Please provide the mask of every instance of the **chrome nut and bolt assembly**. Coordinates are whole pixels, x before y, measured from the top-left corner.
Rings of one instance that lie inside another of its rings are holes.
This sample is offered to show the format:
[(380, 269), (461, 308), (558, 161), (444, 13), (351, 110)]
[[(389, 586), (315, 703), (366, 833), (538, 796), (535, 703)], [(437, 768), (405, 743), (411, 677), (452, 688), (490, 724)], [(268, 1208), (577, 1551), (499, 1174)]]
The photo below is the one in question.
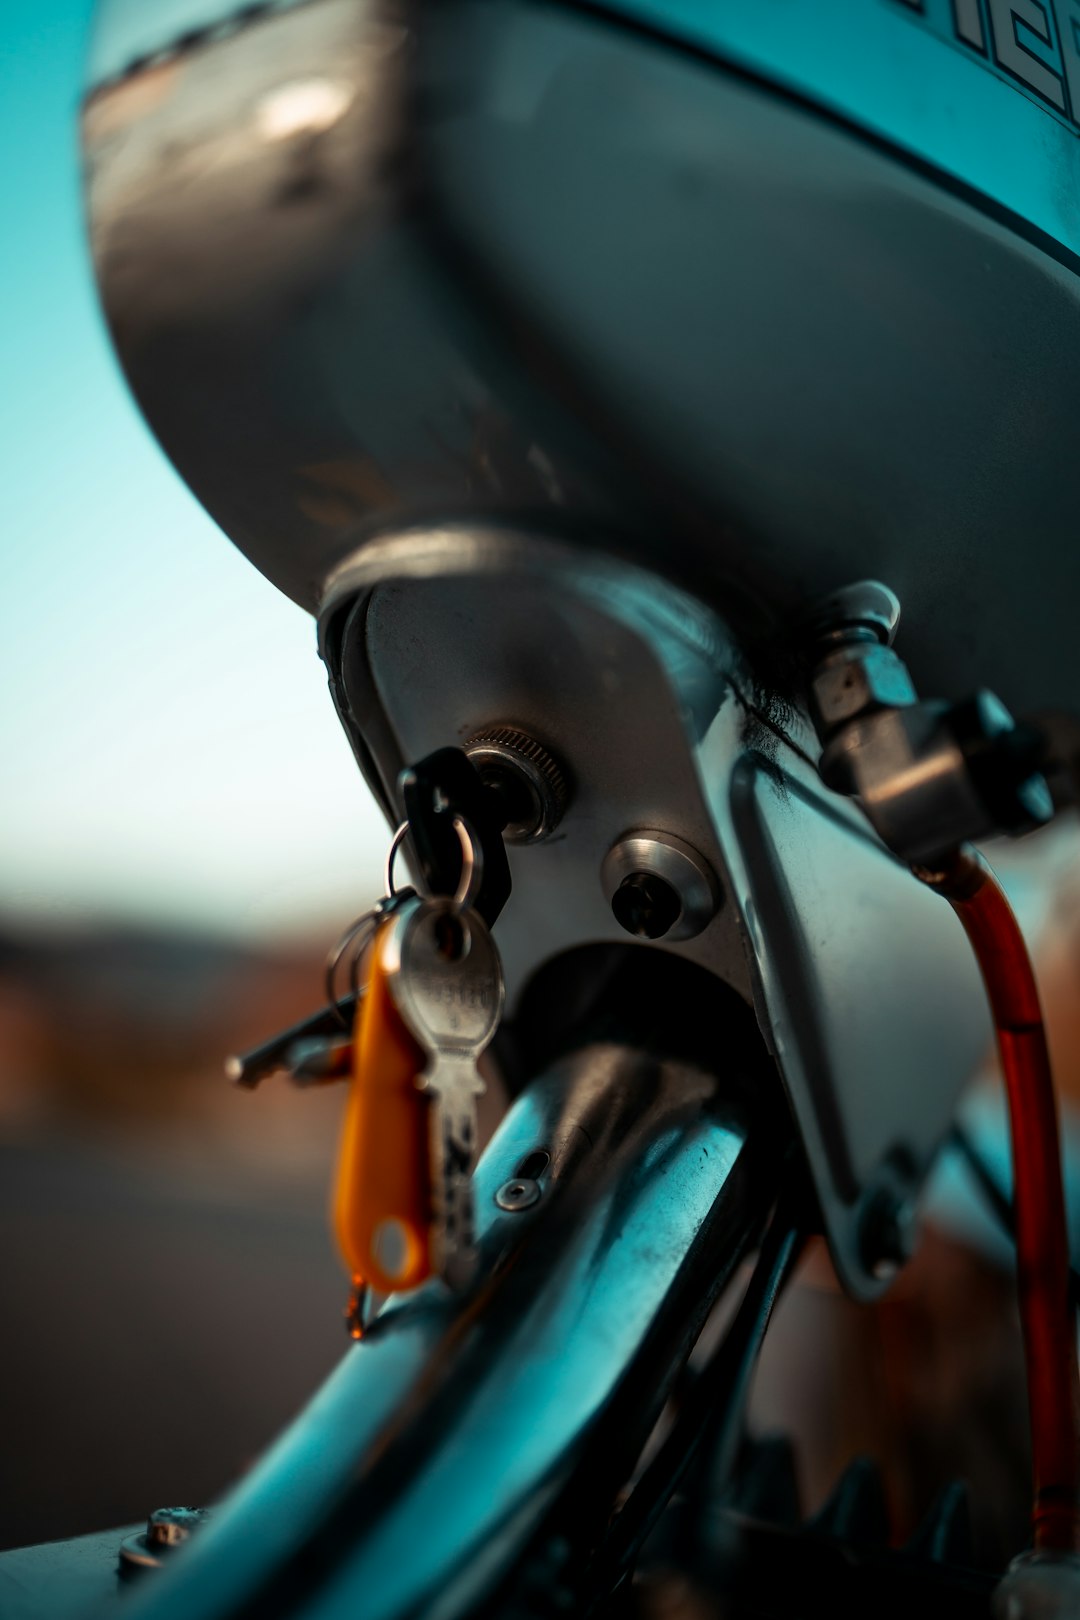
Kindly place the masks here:
[(464, 745), (465, 752), (483, 780), (499, 797), (507, 819), (503, 835), (508, 842), (526, 844), (540, 842), (549, 837), (561, 821), (569, 800), (569, 785), (565, 771), (553, 754), (525, 731), (511, 725), (498, 725), (473, 734)]
[(625, 834), (607, 853), (601, 869), (601, 883), (616, 920), (626, 932), (643, 939), (687, 940), (701, 933), (718, 911), (722, 894), (710, 865), (693, 847), (671, 834), (646, 828)]
[(145, 1533), (126, 1538), (120, 1546), (120, 1565), (122, 1571), (129, 1574), (148, 1569), (160, 1567), (165, 1558), (190, 1538), (211, 1516), (211, 1510), (206, 1508), (168, 1507), (155, 1510), (149, 1516)]
[(919, 700), (911, 675), (891, 645), (901, 616), (898, 599), (885, 585), (867, 580), (832, 594), (805, 622), (806, 645), (811, 660), (810, 711), (823, 748), (818, 768), (827, 786), (856, 798), (881, 840), (905, 861), (927, 866), (964, 842), (1000, 832), (1019, 832), (1048, 821), (1053, 811), (1050, 792), (1039, 767), (1045, 741), (1034, 728), (1017, 723), (993, 694), (982, 690), (963, 703)]

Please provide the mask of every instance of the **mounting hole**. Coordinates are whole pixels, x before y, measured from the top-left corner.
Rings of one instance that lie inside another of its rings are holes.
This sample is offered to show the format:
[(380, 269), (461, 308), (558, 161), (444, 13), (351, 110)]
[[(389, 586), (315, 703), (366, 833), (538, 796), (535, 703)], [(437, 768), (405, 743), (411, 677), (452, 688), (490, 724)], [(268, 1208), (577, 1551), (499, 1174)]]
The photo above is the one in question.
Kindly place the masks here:
[(382, 1271), (390, 1278), (398, 1279), (404, 1276), (408, 1268), (411, 1246), (408, 1232), (403, 1222), (395, 1218), (385, 1218), (375, 1229), (372, 1240), (372, 1254)]
[(527, 1180), (538, 1180), (550, 1163), (550, 1153), (545, 1150), (533, 1150), (519, 1164), (517, 1168), (517, 1177)]
[(433, 926), (436, 946), (438, 953), (443, 960), (449, 963), (459, 962), (466, 953), (467, 935), (460, 916), (453, 912), (443, 912), (436, 917)]

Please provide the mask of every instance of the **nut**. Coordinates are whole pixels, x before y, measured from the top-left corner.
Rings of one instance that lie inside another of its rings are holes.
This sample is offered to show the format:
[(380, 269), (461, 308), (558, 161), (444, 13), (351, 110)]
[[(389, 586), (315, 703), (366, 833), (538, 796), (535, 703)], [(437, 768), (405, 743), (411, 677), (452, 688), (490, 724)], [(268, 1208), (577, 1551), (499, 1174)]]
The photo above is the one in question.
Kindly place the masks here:
[(890, 648), (878, 643), (859, 642), (838, 648), (815, 672), (812, 688), (816, 722), (820, 731), (826, 733), (870, 710), (909, 706), (916, 701), (915, 689), (906, 667)]
[(515, 726), (501, 725), (474, 734), (464, 745), (467, 755), (487, 785), (497, 791), (502, 799), (507, 820), (502, 836), (510, 843), (536, 843), (550, 837), (562, 819), (569, 801), (569, 785), (565, 771), (560, 762), (530, 734)]

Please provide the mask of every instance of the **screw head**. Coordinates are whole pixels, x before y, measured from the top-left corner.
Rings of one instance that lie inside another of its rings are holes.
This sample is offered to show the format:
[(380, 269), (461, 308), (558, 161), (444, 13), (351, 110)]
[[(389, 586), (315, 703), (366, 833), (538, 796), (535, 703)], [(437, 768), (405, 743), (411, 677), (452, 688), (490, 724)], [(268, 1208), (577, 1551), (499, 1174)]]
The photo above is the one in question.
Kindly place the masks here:
[(507, 1182), (496, 1192), (495, 1199), (497, 1206), (507, 1212), (517, 1212), (531, 1207), (537, 1203), (541, 1196), (541, 1188), (538, 1182), (532, 1179), (520, 1177)]
[(672, 884), (657, 872), (633, 872), (623, 879), (611, 900), (612, 912), (622, 928), (627, 932), (640, 938), (659, 939), (668, 934), (678, 921), (682, 908), (680, 896)]
[(917, 695), (909, 672), (893, 651), (885, 645), (861, 642), (839, 646), (830, 651), (815, 671), (812, 682), (812, 710), (820, 734), (832, 734), (848, 721), (883, 708), (906, 707), (917, 702)]
[(211, 1515), (212, 1509), (185, 1507), (169, 1507), (155, 1510), (149, 1516), (145, 1533), (137, 1534), (125, 1538), (119, 1547), (119, 1573), (125, 1577), (133, 1577), (148, 1569), (158, 1569)]

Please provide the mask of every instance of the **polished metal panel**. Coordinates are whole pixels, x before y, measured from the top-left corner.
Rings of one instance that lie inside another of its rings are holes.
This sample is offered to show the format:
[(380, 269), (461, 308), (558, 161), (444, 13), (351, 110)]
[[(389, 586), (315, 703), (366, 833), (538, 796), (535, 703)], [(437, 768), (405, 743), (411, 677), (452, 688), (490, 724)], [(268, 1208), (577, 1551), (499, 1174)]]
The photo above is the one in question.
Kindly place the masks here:
[(793, 710), (775, 730), (748, 700), (745, 673), (725, 627), (697, 603), (640, 570), (534, 536), (466, 525), (403, 534), (363, 548), (337, 574), (324, 624), (324, 647), (343, 719), (393, 821), (399, 814), (392, 784), (401, 764), (483, 724), (487, 715), (512, 715), (527, 729), (542, 722), (576, 786), (557, 838), (509, 851), (515, 889), (498, 926), (511, 1013), (532, 975), (554, 956), (588, 940), (628, 940), (612, 916), (604, 892), (604, 857), (628, 827), (660, 827), (698, 850), (718, 876), (725, 901), (701, 935), (663, 948), (698, 962), (754, 1003), (804, 1137), (835, 1263), (849, 1290), (870, 1298), (884, 1287), (862, 1254), (860, 1225), (883, 1180), (915, 1193), (946, 1131), (959, 1093), (991, 1037), (979, 976), (956, 919), (874, 837), (854, 805), (823, 787), (806, 749), (814, 747), (810, 726)]
[(263, 0), (256, 6), (245, 0), (152, 0), (100, 0), (94, 9), (87, 76), (92, 85), (99, 85), (140, 70), (147, 65), (198, 50), (263, 19), (267, 13), (303, 4), (308, 0)]
[[(851, 830), (796, 779), (748, 756), (739, 762), (726, 784), (747, 925), (752, 930), (771, 1035), (782, 1070), (817, 1102), (812, 1117), (803, 1114), (803, 1129), (825, 1155), (834, 1192), (845, 1204), (844, 1218), (855, 1216), (875, 1178), (884, 1141), (903, 1172), (924, 1164), (940, 1141), (957, 1097), (950, 1086), (947, 1110), (941, 1104), (942, 1075), (964, 1076), (964, 1052), (970, 1065), (991, 1034), (979, 978), (966, 940), (943, 905), (935, 914), (913, 903), (914, 879), (886, 850), (851, 836)], [(894, 971), (903, 977), (902, 994), (892, 996), (886, 981)], [(917, 1026), (910, 1034), (902, 1027), (905, 1016)]]
[[(475, 1173), (482, 1283), (462, 1299), (438, 1282), (389, 1303), (304, 1414), (218, 1510), (213, 1521), (131, 1610), (146, 1620), (224, 1620), (254, 1604), (261, 1615), (445, 1616), (464, 1615), (526, 1545), (542, 1514), (584, 1467), (595, 1468), (599, 1512), (631, 1465), (712, 1301), (738, 1261), (775, 1190), (775, 1163), (755, 1158), (746, 1109), (733, 1101), (735, 1089), (684, 1063), (601, 1044), (574, 1055), (528, 1088), (503, 1122)], [(540, 1148), (552, 1156), (539, 1177), (544, 1197), (532, 1207), (504, 1213), (497, 1196), (522, 1162)]]
[[(425, 535), (360, 554), (382, 581), (354, 607), (342, 655), (342, 700), (375, 751), (383, 782), (392, 784), (401, 766), (449, 742), (466, 739), (495, 715), (544, 734), (574, 780), (574, 792), (556, 835), (547, 842), (508, 848), (514, 890), (497, 928), (510, 1008), (535, 970), (556, 954), (586, 942), (627, 940), (612, 914), (604, 885), (604, 858), (629, 826), (661, 827), (686, 841), (718, 872), (723, 863), (685, 733), (706, 726), (725, 697), (724, 660), (734, 655), (715, 622), (713, 659), (697, 655), (691, 605), (643, 576), (590, 560), (566, 548), (523, 545), (488, 533), (471, 539), (461, 534)], [(736, 918), (720, 908), (694, 939), (671, 945), (750, 995)], [(656, 646), (662, 645), (682, 673), (678, 687), (667, 680)], [(643, 635), (634, 617), (657, 620), (652, 635)]]
[[(530, 421), (519, 426), (473, 345), (475, 322), (427, 240), (421, 208), (404, 205), (410, 175), (411, 7), (396, 0), (309, 0), (191, 51), (178, 49), (153, 65), (93, 87), (82, 112), (90, 238), (102, 299), (125, 373), (152, 427), (180, 472), (228, 535), (276, 584), (311, 611), (319, 608), (331, 570), (354, 549), (359, 534), (409, 511), (436, 515), (504, 502), (540, 509), (558, 499), (604, 523), (614, 502)], [(282, 126), (293, 88), (329, 86), (305, 120), (303, 96)]]

